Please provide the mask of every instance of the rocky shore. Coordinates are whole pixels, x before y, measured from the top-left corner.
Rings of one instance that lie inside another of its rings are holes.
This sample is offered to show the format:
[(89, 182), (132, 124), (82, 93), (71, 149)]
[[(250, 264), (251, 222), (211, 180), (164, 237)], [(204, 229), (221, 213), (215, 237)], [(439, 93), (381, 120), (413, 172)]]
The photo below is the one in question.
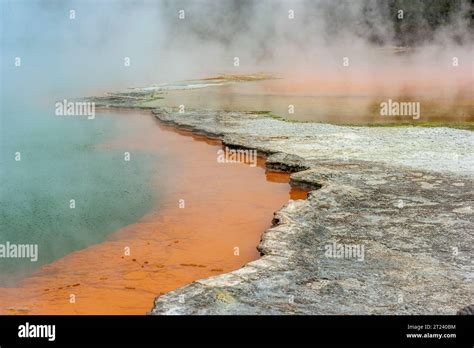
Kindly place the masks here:
[[(178, 127), (221, 139), (227, 147), (256, 149), (260, 155), (266, 155), (267, 169), (292, 172), (291, 184), (312, 189), (307, 200), (291, 201), (274, 214), (273, 226), (264, 232), (258, 248), (262, 257), (235, 271), (194, 282), (157, 298), (149, 314), (454, 314), (460, 309), (473, 303), (473, 273), (472, 269), (474, 212), (474, 132), (444, 128), (378, 128), (344, 127), (323, 124), (291, 123), (273, 119), (259, 113), (230, 112), (205, 110), (187, 110), (183, 113), (169, 109), (152, 109), (153, 114), (160, 120)], [(114, 101), (94, 99), (99, 105), (111, 107), (144, 107), (136, 102), (114, 96)]]

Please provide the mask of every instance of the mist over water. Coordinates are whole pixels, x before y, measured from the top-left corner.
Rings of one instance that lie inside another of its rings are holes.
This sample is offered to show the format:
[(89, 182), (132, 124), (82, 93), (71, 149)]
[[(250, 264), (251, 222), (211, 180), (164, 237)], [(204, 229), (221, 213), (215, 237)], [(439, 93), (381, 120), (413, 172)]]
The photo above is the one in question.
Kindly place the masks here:
[[(22, 70), (32, 76), (34, 66), (43, 91), (56, 98), (74, 91), (89, 94), (140, 85), (204, 77), (221, 72), (242, 73), (263, 70), (288, 79), (286, 93), (326, 94), (330, 93), (430, 93), (453, 96), (472, 94), (472, 59), (474, 36), (471, 2), (464, 0), (415, 0), (411, 1), (337, 0), (224, 0), (220, 1), (198, 0), (157, 1), (145, 0), (105, 1), (87, 0), (83, 1), (2, 1), (3, 52), (9, 68), (15, 56), (23, 56)], [(456, 57), (460, 64), (453, 70), (452, 59)], [(124, 67), (124, 57), (130, 58), (130, 66)], [(392, 51), (393, 47), (405, 47), (404, 51)], [(234, 57), (239, 57), (239, 67), (234, 66)], [(349, 66), (343, 66), (343, 58), (348, 58)], [(74, 11), (74, 19), (70, 19), (70, 11)]]
[[(116, 70), (110, 63), (114, 54), (103, 45), (104, 50), (90, 51), (91, 46), (99, 47), (102, 39), (93, 30), (85, 29), (70, 20), (68, 10), (62, 17), (59, 13), (69, 7), (56, 6), (53, 2), (2, 1), (1, 9), (2, 43), (1, 57), (0, 210), (0, 244), (38, 244), (38, 262), (32, 262), (28, 259), (2, 258), (0, 262), (0, 285), (8, 284), (39, 267), (71, 252), (102, 241), (111, 233), (124, 226), (136, 221), (150, 210), (160, 197), (160, 192), (148, 184), (153, 174), (160, 168), (161, 162), (158, 154), (131, 150), (125, 146), (111, 149), (101, 147), (103, 143), (126, 136), (128, 132), (112, 114), (97, 114), (94, 120), (88, 120), (86, 116), (55, 116), (55, 102), (64, 98), (73, 98), (100, 91), (114, 89), (140, 77), (133, 68), (129, 71), (123, 70), (123, 57), (119, 58)], [(131, 162), (124, 161), (124, 151), (131, 151)], [(21, 57), (21, 67), (14, 66), (15, 57)], [(75, 7), (79, 9), (93, 6), (91, 2)], [(70, 199), (75, 199), (75, 209), (70, 208)], [(15, 161), (16, 153), (20, 153), (21, 161)]]

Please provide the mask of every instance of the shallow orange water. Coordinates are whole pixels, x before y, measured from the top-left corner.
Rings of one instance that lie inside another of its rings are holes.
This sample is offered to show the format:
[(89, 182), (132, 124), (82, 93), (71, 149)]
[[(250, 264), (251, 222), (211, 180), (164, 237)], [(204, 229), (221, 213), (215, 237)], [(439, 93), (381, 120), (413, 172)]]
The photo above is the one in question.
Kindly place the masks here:
[[(134, 111), (118, 113), (120, 127), (126, 130), (127, 136), (102, 145), (106, 148), (118, 148), (127, 151), (158, 151), (167, 158), (166, 182), (170, 182), (156, 207), (138, 221), (115, 232), (104, 242), (70, 254), (43, 267), (37, 272), (10, 288), (0, 288), (0, 314), (144, 314), (150, 310), (156, 296), (198, 279), (234, 270), (246, 263), (259, 257), (256, 247), (264, 230), (270, 226), (273, 212), (277, 210), (289, 199), (302, 199), (307, 195), (304, 191), (290, 188), (287, 174), (265, 172), (261, 157), (256, 168), (242, 163), (217, 163), (217, 150), (222, 148), (221, 142), (194, 135), (162, 125), (148, 113)], [(153, 189), (162, 174), (156, 173), (155, 182), (143, 183)], [(180, 199), (184, 200), (184, 209), (180, 203)]]

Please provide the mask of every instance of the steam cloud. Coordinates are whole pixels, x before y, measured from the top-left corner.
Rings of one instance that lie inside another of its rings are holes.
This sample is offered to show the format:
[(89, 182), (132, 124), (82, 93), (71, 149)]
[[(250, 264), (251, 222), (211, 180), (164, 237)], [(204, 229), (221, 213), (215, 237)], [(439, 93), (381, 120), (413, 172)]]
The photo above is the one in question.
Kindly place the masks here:
[[(58, 63), (56, 67), (66, 80), (83, 81), (86, 91), (111, 90), (121, 87), (202, 77), (223, 72), (238, 74), (259, 71), (271, 72), (286, 79), (286, 87), (276, 87), (277, 91), (312, 94), (349, 93), (428, 93), (461, 97), (472, 94), (473, 76), (472, 56), (473, 48), (472, 3), (466, 0), (444, 1), (362, 0), (358, 1), (268, 0), (183, 0), (163, 1), (126, 1), (122, 2), (88, 1), (34, 2), (32, 6), (8, 1), (3, 6), (4, 31), (10, 37), (29, 49), (48, 51)], [(408, 52), (399, 55), (384, 47), (409, 46)], [(125, 71), (121, 65), (123, 57), (131, 57), (132, 66)], [(68, 17), (70, 9), (75, 9), (77, 18), (72, 22)], [(233, 57), (240, 57), (240, 68), (233, 67)], [(342, 67), (343, 57), (349, 58), (350, 67)], [(178, 19), (178, 10), (185, 10), (185, 19)], [(404, 11), (404, 19), (397, 19), (399, 9)], [(443, 14), (447, 7), (450, 11), (440, 19), (432, 18)], [(294, 19), (288, 19), (289, 10), (294, 10)], [(453, 57), (458, 60), (459, 66), (453, 69)], [(94, 77), (84, 83), (84, 74)]]

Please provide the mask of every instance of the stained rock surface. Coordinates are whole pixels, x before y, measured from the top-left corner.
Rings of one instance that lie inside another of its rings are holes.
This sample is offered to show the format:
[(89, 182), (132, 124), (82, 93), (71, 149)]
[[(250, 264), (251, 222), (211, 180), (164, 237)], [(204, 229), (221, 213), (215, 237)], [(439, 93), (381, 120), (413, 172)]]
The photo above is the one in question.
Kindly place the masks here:
[[(474, 132), (444, 128), (379, 128), (345, 127), (324, 124), (292, 123), (271, 119), (256, 113), (192, 110), (181, 113), (168, 109), (153, 109), (153, 114), (162, 121), (178, 127), (221, 139), (226, 146), (253, 149), (267, 156), (267, 167), (272, 170), (291, 172), (291, 184), (312, 189), (307, 200), (290, 201), (274, 214), (273, 226), (264, 232), (258, 248), (263, 257), (232, 272), (200, 280), (156, 298), (151, 314), (453, 314), (473, 303), (473, 271), (472, 266), (474, 223)], [(133, 102), (120, 102), (118, 106), (135, 107)]]
[(258, 247), (263, 257), (233, 272), (201, 280), (157, 298), (150, 314), (453, 314), (473, 301), (472, 268), (474, 212), (473, 169), (473, 157), (468, 148), (473, 144), (474, 136), (471, 132), (449, 129), (356, 128), (314, 124), (293, 124), (245, 113), (202, 111), (193, 111), (182, 114), (162, 109), (152, 111), (160, 120), (197, 132), (221, 138), (227, 146), (256, 149), (267, 156), (268, 168), (292, 172), (291, 184), (314, 189), (307, 200), (290, 202), (275, 214), (272, 227), (265, 232)]

